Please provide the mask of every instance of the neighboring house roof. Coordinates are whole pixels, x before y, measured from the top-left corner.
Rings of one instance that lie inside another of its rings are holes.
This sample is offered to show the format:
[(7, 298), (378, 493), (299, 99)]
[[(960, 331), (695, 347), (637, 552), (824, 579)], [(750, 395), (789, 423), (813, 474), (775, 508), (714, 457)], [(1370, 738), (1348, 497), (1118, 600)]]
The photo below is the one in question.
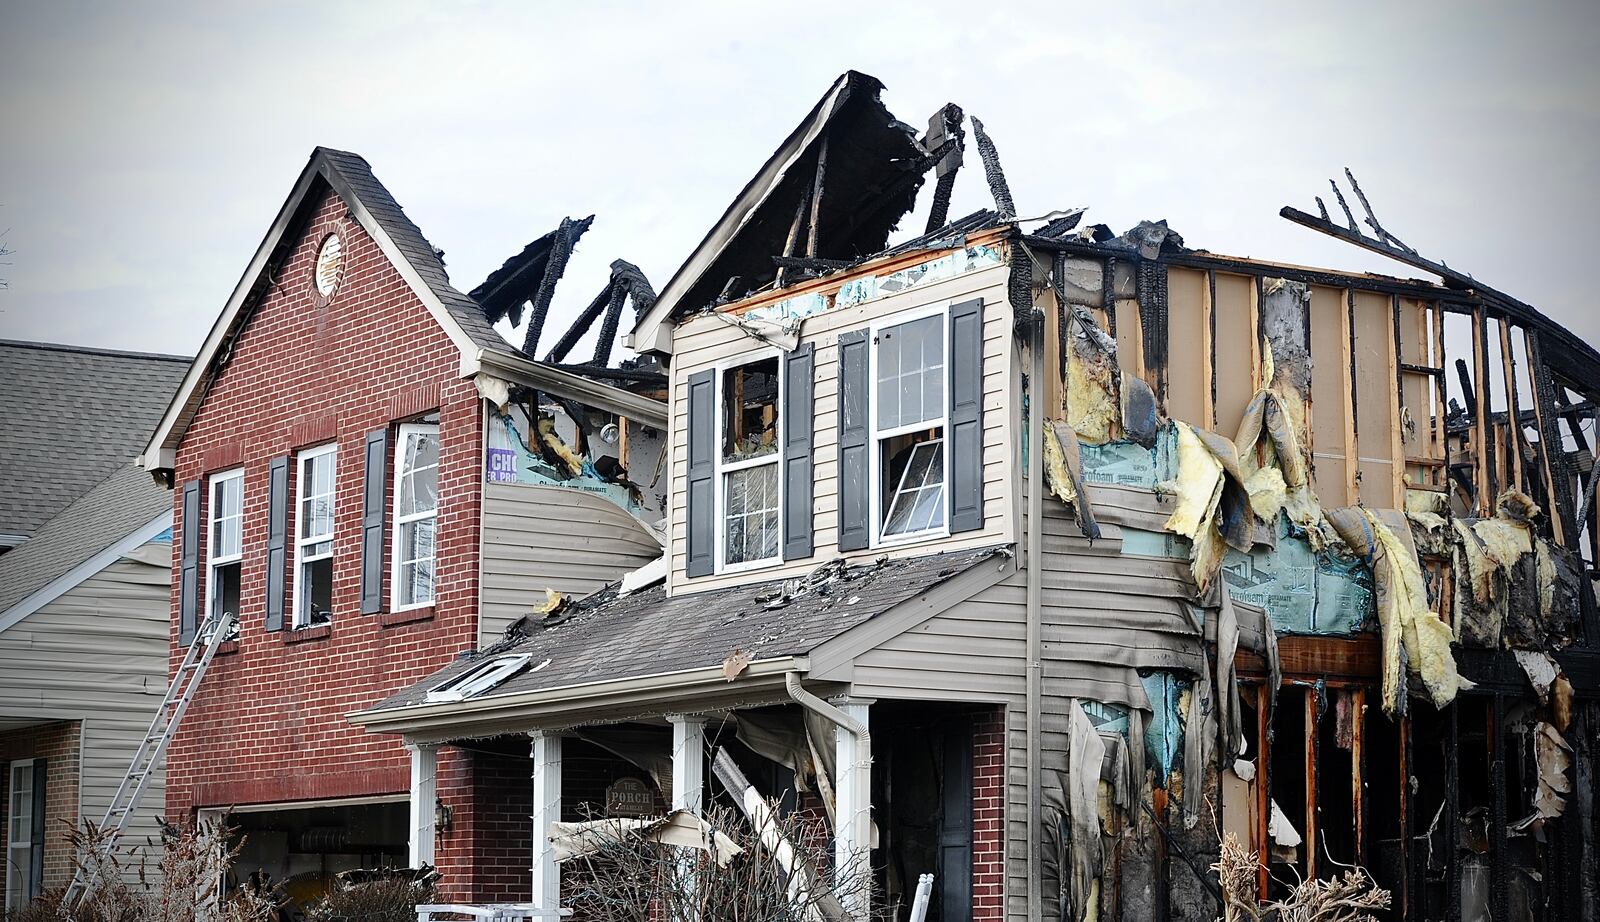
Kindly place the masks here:
[[(172, 470), (176, 448), (203, 399), (210, 380), (228, 359), (228, 346), (249, 321), (252, 303), (264, 293), (271, 266), (298, 242), (299, 233), (324, 188), (331, 188), (349, 208), (351, 215), (372, 238), (461, 353), (461, 376), (474, 375), (488, 360), (500, 359), (498, 370), (520, 369), (524, 358), (491, 327), (480, 304), (451, 285), (441, 257), (374, 174), (369, 164), (357, 154), (317, 147), (203, 343), (141, 457), (141, 464), (149, 471)], [(641, 404), (633, 415), (646, 410), (666, 416), (661, 404), (602, 384), (586, 382), (577, 388), (589, 395), (588, 403), (606, 409), (608, 397)]]
[(172, 519), (172, 494), (154, 482), (149, 473), (132, 464), (124, 464), (39, 528), (31, 539), (0, 558), (0, 630), (5, 630), (129, 552), (170, 530)]
[(640, 353), (671, 352), (671, 320), (709, 305), (734, 275), (750, 284), (774, 273), (772, 257), (781, 255), (798, 206), (809, 196), (824, 137), (831, 139), (820, 209), (817, 257), (849, 260), (881, 251), (899, 220), (912, 208), (925, 171), (932, 165), (912, 128), (896, 120), (879, 99), (883, 84), (872, 76), (852, 71), (841, 75), (796, 129), (767, 160), (666, 285), (652, 308), (638, 319), (630, 345)]
[(530, 654), (531, 665), (549, 661), (543, 668), (526, 670), (471, 700), (475, 701), (611, 680), (671, 673), (721, 664), (737, 649), (754, 661), (803, 655), (846, 632), (876, 618), (985, 562), (1005, 555), (1004, 546), (884, 560), (859, 566), (835, 561), (798, 580), (778, 580), (668, 597), (662, 586), (619, 597), (615, 585), (561, 612), (555, 625), (537, 628), (521, 643), (504, 643), (479, 656), (466, 657), (375, 705), (373, 712), (427, 703), (427, 691), (488, 659), (487, 654)]
[(81, 494), (136, 457), (185, 373), (187, 357), (88, 348), (76, 346), (0, 340), (0, 416), (6, 423), (0, 430), (0, 548), (27, 538)]

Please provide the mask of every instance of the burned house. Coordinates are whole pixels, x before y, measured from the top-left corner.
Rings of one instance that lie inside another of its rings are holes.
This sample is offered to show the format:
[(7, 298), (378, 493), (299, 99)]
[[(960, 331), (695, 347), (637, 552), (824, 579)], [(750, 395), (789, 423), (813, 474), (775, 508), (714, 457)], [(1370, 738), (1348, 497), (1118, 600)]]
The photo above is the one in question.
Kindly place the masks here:
[[(540, 357), (532, 355), (564, 269), (590, 219), (568, 220), (522, 249), (468, 294), (451, 284), (443, 260), (360, 156), (319, 147), (309, 159), (149, 439), (140, 462), (172, 491), (171, 720), (151, 727), (166, 755), (165, 801), (124, 804), (119, 809), (172, 818), (224, 816), (247, 837), (234, 874), (283, 886), (296, 910), (315, 898), (339, 871), (432, 861), (432, 844), (414, 840), (414, 814), (434, 817), (435, 803), (413, 798), (418, 750), (350, 727), (344, 717), (501, 636), (506, 626), (562, 595), (584, 596), (659, 556), (665, 475), (657, 463), (666, 429), (665, 380), (653, 362), (612, 363), (610, 349), (626, 312), (646, 308), (655, 296), (644, 276), (620, 260), (595, 307)], [(521, 350), (494, 331), (493, 324), (528, 311), (536, 318)], [(440, 774), (471, 772), (466, 756), (439, 760)], [(457, 802), (453, 810), (459, 829), (477, 822), (471, 804)], [(599, 342), (592, 355), (574, 351), (591, 327)], [(450, 882), (470, 889), (470, 874)]]
[[(837, 915), (909, 917), (921, 876), (934, 875), (929, 919), (1207, 919), (1360, 865), (1392, 896), (1387, 918), (1586, 920), (1597, 917), (1594, 748), (1600, 722), (1593, 435), (1600, 354), (1526, 304), (1422, 256), (1380, 224), (1351, 178), (1367, 222), (1292, 210), (1284, 217), (1387, 255), (1434, 280), (1313, 269), (1208, 254), (1159, 221), (1119, 234), (1074, 211), (1020, 219), (995, 145), (978, 121), (947, 105), (919, 132), (891, 116), (872, 77), (843, 75), (758, 172), (633, 327), (630, 345), (667, 369), (665, 553), (594, 595), (560, 603), (349, 718), (375, 737), (413, 746), (413, 852), (475, 882), (467, 899), (557, 908), (574, 895), (550, 832), (627, 777), (658, 813), (754, 800), (826, 815), (833, 855), (817, 878), (872, 880), (841, 895)], [(996, 207), (952, 221), (946, 212), (969, 134)], [(923, 235), (895, 242), (890, 235), (927, 184), (935, 201)], [(429, 804), (478, 813), (490, 783), (499, 813), (445, 830)], [(1255, 865), (1217, 877), (1224, 842), (1240, 845)]]

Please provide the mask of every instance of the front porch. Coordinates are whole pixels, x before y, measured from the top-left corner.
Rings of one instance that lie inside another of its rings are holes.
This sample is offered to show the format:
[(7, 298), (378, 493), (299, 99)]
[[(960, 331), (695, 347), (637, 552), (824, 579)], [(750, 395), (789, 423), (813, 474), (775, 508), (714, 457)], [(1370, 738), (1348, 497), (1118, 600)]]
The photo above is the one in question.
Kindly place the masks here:
[[(530, 730), (472, 739), (413, 743), (412, 864), (433, 863), (441, 871), (441, 902), (476, 905), (519, 903), (593, 916), (596, 903), (606, 902), (612, 918), (649, 918), (652, 891), (659, 905), (663, 887), (681, 886), (669, 872), (642, 886), (630, 880), (631, 908), (616, 881), (596, 880), (602, 859), (566, 856), (576, 823), (658, 818), (682, 810), (763, 843), (738, 859), (763, 865), (725, 869), (701, 860), (699, 874), (768, 872), (767, 862), (788, 861), (782, 876), (813, 879), (849, 918), (911, 919), (919, 877), (933, 875), (926, 920), (998, 919), (1002, 911), (1003, 859), (1004, 710), (997, 706), (816, 697), (793, 681), (790, 700)], [(693, 885), (716, 894), (718, 881), (702, 876)], [(638, 867), (605, 872), (638, 878)], [(826, 919), (825, 900), (815, 902)]]

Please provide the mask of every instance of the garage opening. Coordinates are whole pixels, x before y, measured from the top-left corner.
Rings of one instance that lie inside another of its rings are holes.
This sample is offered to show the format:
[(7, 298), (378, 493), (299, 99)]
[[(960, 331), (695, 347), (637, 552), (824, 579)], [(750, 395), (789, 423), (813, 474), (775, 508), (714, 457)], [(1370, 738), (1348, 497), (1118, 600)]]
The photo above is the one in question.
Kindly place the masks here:
[(246, 884), (280, 888), (289, 902), (284, 915), (285, 922), (292, 922), (334, 888), (335, 874), (350, 870), (406, 866), (408, 858), (409, 807), (405, 800), (385, 803), (296, 807), (291, 809), (238, 812), (226, 817), (240, 851), (230, 873), (229, 889)]

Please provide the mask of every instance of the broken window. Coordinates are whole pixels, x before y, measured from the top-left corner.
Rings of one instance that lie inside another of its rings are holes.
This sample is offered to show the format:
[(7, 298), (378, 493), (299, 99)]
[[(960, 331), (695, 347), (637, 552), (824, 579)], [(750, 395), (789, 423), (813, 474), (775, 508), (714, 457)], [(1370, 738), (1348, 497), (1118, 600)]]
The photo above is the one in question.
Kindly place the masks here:
[(209, 537), (206, 581), (208, 597), (208, 610), (215, 616), (227, 611), (236, 617), (240, 615), (242, 553), (243, 469), (237, 469), (210, 476), (209, 481)]
[[(492, 689), (523, 670), (532, 657), (528, 654), (499, 657), (480, 664), (430, 690), (427, 695), (428, 702), (445, 702), (465, 700)], [(546, 659), (532, 670), (536, 672), (548, 665), (550, 661)]]
[(946, 480), (944, 443), (945, 395), (945, 320), (941, 314), (905, 322), (879, 331), (874, 341), (874, 412), (878, 506), (883, 540), (942, 530), (946, 521), (944, 484)]
[(722, 564), (728, 566), (757, 563), (775, 559), (780, 555), (779, 418), (779, 360), (775, 355), (726, 369), (721, 375), (721, 451), (718, 459), (721, 478)]
[(336, 445), (329, 444), (301, 452), (298, 459), (297, 487), (298, 491), (295, 600), (293, 624), (298, 628), (325, 623), (331, 618), (336, 455)]
[(395, 525), (393, 579), (393, 611), (433, 604), (435, 589), (435, 546), (439, 450), (438, 422), (419, 422), (400, 425), (395, 470)]

